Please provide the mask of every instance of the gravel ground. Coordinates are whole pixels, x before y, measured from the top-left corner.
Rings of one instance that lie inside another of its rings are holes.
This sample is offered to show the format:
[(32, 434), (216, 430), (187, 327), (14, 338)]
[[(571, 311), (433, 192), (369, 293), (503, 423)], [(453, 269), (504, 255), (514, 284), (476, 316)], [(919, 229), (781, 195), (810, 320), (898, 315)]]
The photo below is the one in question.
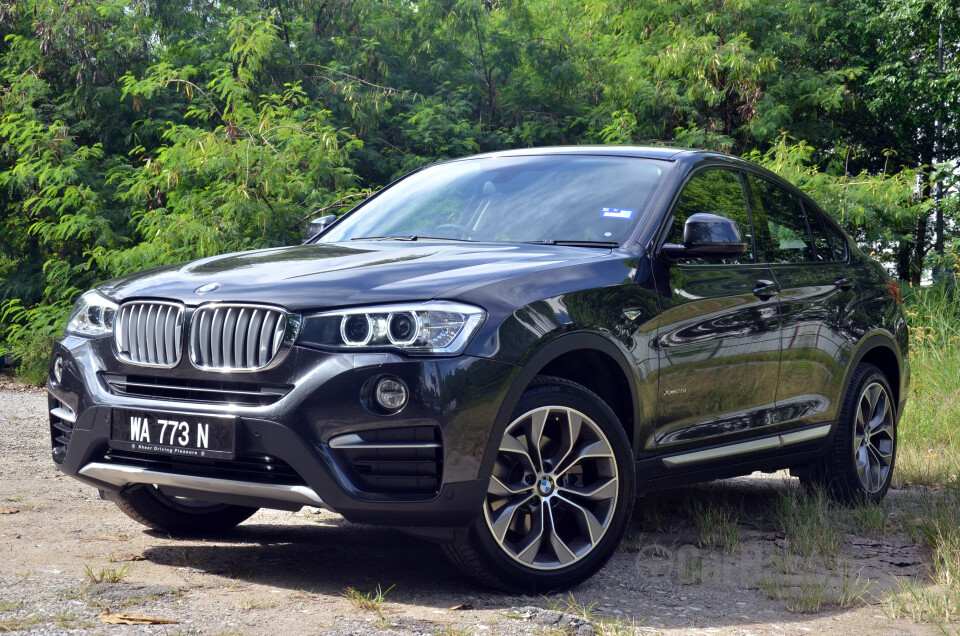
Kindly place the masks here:
[[(761, 591), (756, 581), (771, 569), (774, 549), (782, 541), (763, 518), (764, 504), (779, 490), (796, 486), (783, 476), (753, 476), (702, 487), (704, 496), (738, 496), (746, 503), (741, 525), (742, 549), (735, 558), (696, 547), (690, 530), (661, 535), (642, 531), (638, 504), (631, 539), (599, 574), (565, 595), (535, 598), (504, 595), (472, 584), (447, 562), (438, 547), (389, 529), (354, 525), (329, 512), (308, 508), (299, 512), (261, 511), (228, 536), (207, 540), (175, 540), (140, 527), (90, 488), (60, 474), (50, 459), (45, 392), (0, 384), (0, 512), (0, 596), (0, 630), (37, 634), (92, 632), (111, 634), (269, 634), (300, 633), (357, 634), (592, 634), (606, 622), (609, 633), (802, 634), (825, 632), (857, 634), (926, 632), (926, 626), (888, 619), (878, 601), (897, 576), (918, 577), (926, 572), (922, 549), (896, 533), (882, 540), (848, 536), (843, 555), (872, 586), (863, 603), (851, 609), (794, 615)], [(104, 616), (123, 612), (176, 621), (168, 624), (130, 626), (103, 623)], [(349, 588), (367, 592), (389, 590), (379, 611), (359, 608), (346, 597)], [(122, 581), (92, 584), (90, 577), (122, 570)], [(589, 621), (576, 614), (590, 605)], [(894, 492), (892, 498), (911, 498), (910, 492)]]

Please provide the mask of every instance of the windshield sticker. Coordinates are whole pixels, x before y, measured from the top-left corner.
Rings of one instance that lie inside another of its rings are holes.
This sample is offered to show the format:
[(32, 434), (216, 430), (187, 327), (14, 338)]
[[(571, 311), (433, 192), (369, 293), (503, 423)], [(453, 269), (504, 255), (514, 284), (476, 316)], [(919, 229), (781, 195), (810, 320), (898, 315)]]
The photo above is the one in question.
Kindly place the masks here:
[(634, 210), (609, 207), (604, 207), (602, 210), (601, 217), (604, 218), (631, 219), (635, 212)]

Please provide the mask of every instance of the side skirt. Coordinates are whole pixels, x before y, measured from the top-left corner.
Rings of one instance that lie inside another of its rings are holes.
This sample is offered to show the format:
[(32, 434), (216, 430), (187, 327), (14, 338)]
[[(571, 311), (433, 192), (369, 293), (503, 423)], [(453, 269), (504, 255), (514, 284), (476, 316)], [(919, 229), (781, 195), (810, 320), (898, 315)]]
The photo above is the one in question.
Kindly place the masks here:
[(747, 475), (756, 471), (771, 472), (803, 465), (822, 457), (832, 441), (836, 422), (829, 422), (804, 429), (682, 453), (645, 460), (636, 463), (637, 474), (643, 484), (642, 490), (646, 492), (667, 489), (677, 486)]

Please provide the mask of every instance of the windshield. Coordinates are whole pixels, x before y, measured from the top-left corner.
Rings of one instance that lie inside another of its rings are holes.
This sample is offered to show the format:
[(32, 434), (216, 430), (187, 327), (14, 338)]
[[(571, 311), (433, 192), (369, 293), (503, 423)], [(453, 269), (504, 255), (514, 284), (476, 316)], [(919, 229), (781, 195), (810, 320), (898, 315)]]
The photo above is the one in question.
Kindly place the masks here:
[(579, 242), (620, 243), (626, 240), (640, 216), (661, 175), (661, 163), (651, 160), (623, 157), (569, 155), (497, 157), (450, 162), (429, 167), (398, 182), (356, 209), (319, 240), (327, 242), (380, 238), (441, 238), (459, 240), (503, 242)]

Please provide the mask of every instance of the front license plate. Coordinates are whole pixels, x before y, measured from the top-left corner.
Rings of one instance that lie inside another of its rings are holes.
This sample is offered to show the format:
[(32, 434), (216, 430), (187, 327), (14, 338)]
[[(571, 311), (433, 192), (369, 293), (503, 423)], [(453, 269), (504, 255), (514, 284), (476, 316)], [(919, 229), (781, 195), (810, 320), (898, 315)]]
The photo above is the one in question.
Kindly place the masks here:
[(112, 413), (112, 422), (110, 444), (111, 448), (169, 455), (219, 459), (231, 459), (235, 458), (237, 418), (232, 416), (198, 415), (136, 411), (115, 409)]

